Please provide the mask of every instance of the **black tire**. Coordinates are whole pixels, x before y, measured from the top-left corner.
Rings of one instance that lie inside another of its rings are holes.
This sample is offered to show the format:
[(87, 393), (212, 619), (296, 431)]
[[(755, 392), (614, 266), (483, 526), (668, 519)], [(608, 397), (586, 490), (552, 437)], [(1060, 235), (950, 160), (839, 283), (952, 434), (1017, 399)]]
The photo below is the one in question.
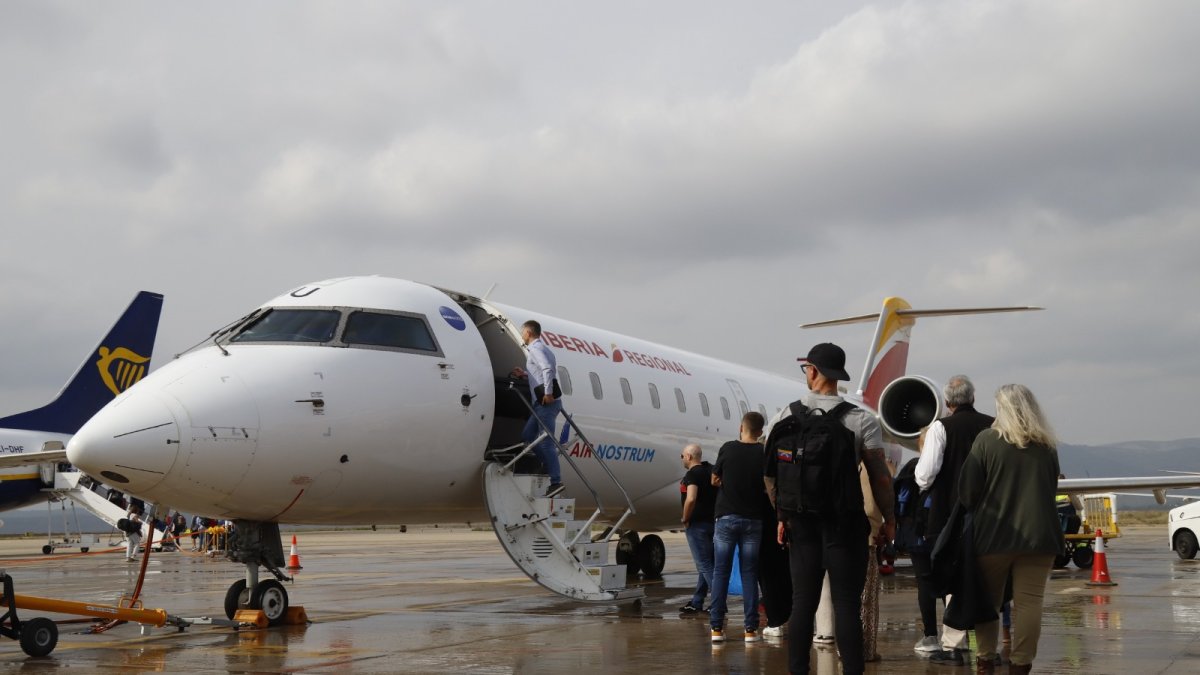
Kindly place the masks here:
[(637, 556), (638, 564), (644, 577), (650, 579), (657, 579), (661, 577), (661, 573), (665, 565), (665, 545), (659, 536), (652, 534), (643, 537), (637, 547)]
[(1053, 563), (1053, 569), (1062, 569), (1066, 568), (1069, 564), (1071, 559), (1069, 555), (1064, 554), (1060, 554), (1055, 557)]
[(637, 552), (640, 541), (639, 535), (633, 531), (627, 531), (620, 536), (617, 543), (616, 552), (616, 564), (627, 565), (627, 574), (632, 575), (636, 575), (640, 568), (638, 560)]
[(88, 553), (89, 551), (89, 547), (81, 547), (80, 552), (83, 553)]
[(53, 547), (48, 544), (43, 546), (41, 550), (44, 555), (50, 555), (53, 551)]
[(240, 579), (231, 585), (227, 591), (224, 602), (224, 607), (227, 618), (232, 620), (239, 609), (249, 606), (250, 597), (246, 587), (246, 583), (245, 579)]
[(31, 657), (43, 657), (49, 655), (57, 645), (58, 635), (57, 625), (48, 618), (38, 617), (21, 623), (19, 640), (22, 650)]
[(1089, 569), (1093, 566), (1094, 558), (1094, 550), (1089, 546), (1077, 546), (1072, 555), (1072, 560), (1079, 569)]
[(288, 606), (288, 593), (281, 583), (273, 579), (259, 582), (251, 594), (250, 605), (252, 609), (262, 610), (266, 616), (270, 626), (277, 626), (282, 624), (286, 618)]
[(1185, 560), (1189, 560), (1194, 558), (1200, 548), (1195, 534), (1188, 530), (1181, 530), (1176, 533), (1174, 545), (1174, 550), (1181, 559)]

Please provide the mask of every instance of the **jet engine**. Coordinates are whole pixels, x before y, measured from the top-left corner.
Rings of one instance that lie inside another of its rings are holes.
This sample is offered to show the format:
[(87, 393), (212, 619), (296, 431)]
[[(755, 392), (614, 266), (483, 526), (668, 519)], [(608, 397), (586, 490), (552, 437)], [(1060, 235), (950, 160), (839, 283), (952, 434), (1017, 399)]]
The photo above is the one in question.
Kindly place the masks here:
[(942, 408), (940, 386), (929, 379), (921, 376), (904, 376), (896, 379), (886, 386), (880, 395), (877, 409), (880, 420), (885, 430), (897, 438), (906, 439), (914, 439), (919, 436), (920, 431), (942, 416)]

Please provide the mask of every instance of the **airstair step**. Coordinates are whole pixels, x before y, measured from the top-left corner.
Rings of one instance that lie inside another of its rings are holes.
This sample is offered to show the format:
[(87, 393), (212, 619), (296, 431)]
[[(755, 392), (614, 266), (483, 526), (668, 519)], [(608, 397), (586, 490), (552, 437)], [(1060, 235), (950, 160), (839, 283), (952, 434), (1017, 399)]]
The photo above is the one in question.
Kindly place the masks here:
[(590, 566), (586, 568), (588, 572), (597, 582), (600, 588), (605, 591), (621, 590), (625, 588), (627, 569), (626, 565), (604, 565), (602, 566)]
[(590, 543), (578, 543), (571, 548), (577, 559), (584, 565), (590, 567), (602, 567), (608, 565), (608, 553), (610, 546), (608, 542), (602, 542)]

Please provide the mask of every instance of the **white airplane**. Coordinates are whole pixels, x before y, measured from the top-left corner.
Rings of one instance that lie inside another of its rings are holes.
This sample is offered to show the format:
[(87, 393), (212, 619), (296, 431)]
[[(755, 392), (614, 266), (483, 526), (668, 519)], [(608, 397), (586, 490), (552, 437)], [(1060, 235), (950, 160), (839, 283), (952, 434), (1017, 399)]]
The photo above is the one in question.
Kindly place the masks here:
[[(282, 622), (288, 603), (278, 527), (279, 523), (492, 522), (506, 551), (525, 572), (545, 587), (579, 600), (608, 601), (625, 597), (603, 550), (607, 540), (591, 542), (592, 526), (603, 521), (612, 533), (623, 533), (617, 549), (653, 575), (662, 570), (664, 550), (659, 536), (637, 537), (636, 532), (678, 529), (681, 446), (700, 442), (711, 461), (721, 443), (736, 437), (741, 415), (755, 409), (770, 419), (807, 389), (801, 381), (453, 291), (386, 277), (353, 277), (316, 282), (285, 293), (212, 335), (209, 343), (161, 367), (99, 412), (70, 442), (67, 456), (81, 470), (155, 503), (236, 521), (237, 541), (233, 560), (246, 565), (246, 578), (233, 583), (225, 599), (227, 615), (242, 607), (263, 608), (272, 624)], [(529, 318), (541, 322), (545, 342), (555, 351), (569, 424), (558, 421), (566, 493), (599, 506), (589, 521), (572, 521), (573, 500), (537, 499), (545, 478), (513, 475), (503, 450), (521, 449), (520, 431), (529, 413), (525, 389), (511, 390), (508, 373), (526, 362), (518, 327)], [(889, 298), (880, 314), (832, 322), (878, 321), (858, 391), (849, 398), (868, 410), (880, 409), (884, 427), (897, 439), (911, 439), (941, 412), (937, 387), (924, 378), (904, 378), (909, 335), (916, 317), (1026, 308), (917, 311), (898, 298)], [(259, 582), (259, 565), (277, 577)]]
[(0, 418), (0, 510), (15, 509), (47, 499), (42, 489), (53, 483), (55, 465), (66, 460), (66, 444), (72, 435), (95, 413), (143, 377), (149, 370), (163, 299), (161, 295), (143, 291), (137, 295), (97, 347), (90, 352), (78, 370), (53, 401), (39, 408)]

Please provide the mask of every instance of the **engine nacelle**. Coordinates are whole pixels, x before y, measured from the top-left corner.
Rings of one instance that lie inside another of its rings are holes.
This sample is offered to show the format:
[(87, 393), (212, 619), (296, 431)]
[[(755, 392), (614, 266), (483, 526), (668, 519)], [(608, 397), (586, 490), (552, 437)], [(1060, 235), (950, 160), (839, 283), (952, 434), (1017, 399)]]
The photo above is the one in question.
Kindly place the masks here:
[(895, 380), (886, 386), (880, 395), (878, 406), (878, 414), (881, 422), (886, 431), (899, 438), (917, 438), (921, 430), (942, 416), (942, 404), (940, 387), (930, 379), (920, 376), (905, 376)]

